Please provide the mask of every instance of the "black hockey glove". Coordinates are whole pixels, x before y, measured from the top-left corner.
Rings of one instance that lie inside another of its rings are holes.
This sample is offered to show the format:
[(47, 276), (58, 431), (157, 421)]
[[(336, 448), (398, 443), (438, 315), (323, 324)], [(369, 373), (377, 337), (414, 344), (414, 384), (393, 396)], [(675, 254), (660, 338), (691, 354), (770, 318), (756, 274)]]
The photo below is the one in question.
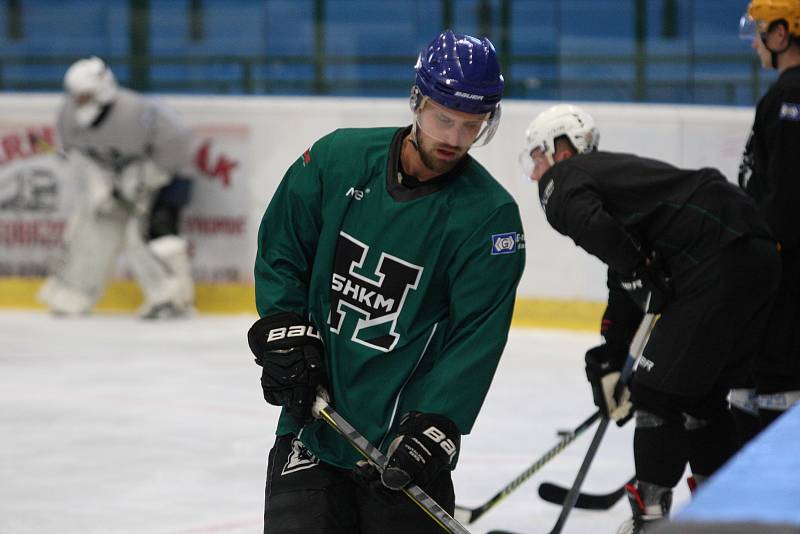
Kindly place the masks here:
[(311, 409), (315, 400), (318, 387), (327, 387), (327, 380), (323, 359), (324, 348), (317, 330), (294, 313), (279, 313), (259, 319), (248, 331), (248, 342), (257, 364), (262, 367), (261, 383), (265, 400), (272, 405), (283, 406), (288, 414), (294, 418), (301, 426), (313, 420)]
[(403, 495), (395, 491), (389, 489), (383, 485), (380, 472), (371, 464), (365, 460), (359, 460), (351, 472), (352, 477), (356, 483), (368, 489), (371, 495), (377, 500), (386, 505), (392, 505), (398, 502), (398, 500), (404, 500)]
[(605, 414), (621, 427), (632, 415), (632, 405), (630, 401), (630, 393), (626, 385), (619, 393), (618, 399), (614, 396), (628, 352), (627, 348), (621, 345), (603, 344), (588, 350), (585, 356), (586, 368), (586, 374), (592, 388), (592, 392), (595, 405)]
[(437, 414), (409, 412), (401, 420), (398, 435), (390, 445), (387, 466), (381, 478), (385, 487), (394, 490), (400, 490), (412, 481), (424, 489), (455, 457), (460, 446), (460, 433), (455, 424), (448, 418)]
[(631, 273), (618, 275), (622, 289), (626, 290), (635, 303), (646, 313), (659, 313), (675, 295), (670, 278), (659, 255), (654, 252), (650, 252)]

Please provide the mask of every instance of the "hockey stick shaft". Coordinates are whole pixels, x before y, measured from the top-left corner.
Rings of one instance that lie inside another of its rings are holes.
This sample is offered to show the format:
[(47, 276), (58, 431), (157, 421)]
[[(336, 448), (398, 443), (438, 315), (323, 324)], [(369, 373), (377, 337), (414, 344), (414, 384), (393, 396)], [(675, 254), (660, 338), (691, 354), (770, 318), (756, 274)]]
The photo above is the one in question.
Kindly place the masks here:
[(596, 411), (576, 427), (572, 432), (563, 438), (536, 461), (524, 471), (495, 494), (484, 504), (475, 508), (467, 508), (456, 506), (456, 517), (460, 520), (468, 524), (475, 521), (490, 509), (497, 505), (500, 501), (513, 491), (573, 442), (595, 422), (600, 418), (600, 412)]
[(573, 484), (565, 499), (565, 501), (559, 516), (550, 534), (559, 534), (563, 528), (569, 514), (574, 507), (576, 501), (583, 482), (596, 453), (608, 427), (610, 420), (608, 417), (603, 417), (598, 427)]
[[(579, 509), (596, 510), (607, 510), (613, 507), (625, 494), (625, 485), (635, 482), (635, 476), (629, 479), (626, 484), (611, 492), (602, 494), (579, 493), (574, 506)], [(558, 505), (563, 505), (570, 489), (553, 483), (545, 482), (540, 485), (538, 491), (541, 498), (546, 501)]]
[[(539, 496), (549, 502), (566, 506), (568, 502), (574, 498), (572, 505), (577, 508), (602, 510), (610, 508), (624, 495), (624, 486), (608, 494), (595, 496), (578, 492), (576, 497), (569, 494), (574, 487), (569, 489), (551, 483), (542, 483), (539, 488)], [(631, 343), (630, 352), (622, 371), (620, 379), (615, 390), (615, 396), (618, 396), (631, 380), (635, 365), (643, 350), (656, 319), (655, 314), (646, 314), (643, 319)]]
[[(464, 523), (471, 524), (496, 505), (562, 451), (580, 435), (590, 427), (601, 415), (599, 411), (594, 413), (560, 441), (529, 467), (495, 494), (486, 503), (474, 508), (468, 508), (456, 505), (455, 517)], [(654, 323), (655, 314), (646, 314), (643, 319), (631, 344), (631, 352), (622, 371), (620, 381), (623, 385), (627, 383), (632, 375), (635, 362), (640, 354)]]
[[(564, 497), (562, 510), (557, 521), (549, 534), (559, 534), (563, 528), (569, 514), (575, 506), (580, 494), (580, 488), (610, 421), (607, 416), (603, 417), (572, 486)], [(629, 356), (622, 371), (620, 379), (615, 390), (615, 396), (618, 396), (630, 380), (634, 371), (636, 362), (641, 355), (650, 333), (655, 323), (655, 314), (646, 314), (643, 318), (631, 343), (629, 351)], [(516, 534), (510, 531), (499, 530), (493, 530), (487, 534)]]
[[(582, 485), (610, 422), (610, 418), (605, 414), (597, 430), (571, 488), (566, 497), (560, 514), (550, 534), (559, 534), (576, 503)], [(655, 314), (646, 314), (643, 318), (631, 343), (628, 355), (635, 360), (641, 356), (646, 343), (655, 321)], [(633, 371), (632, 364), (628, 376), (621, 376), (614, 394), (617, 398), (627, 384)]]
[[(375, 447), (321, 397), (317, 397), (313, 410), (314, 415), (319, 417), (346, 439), (353, 447), (382, 473), (387, 463), (387, 458), (380, 450)], [(446, 532), (453, 534), (469, 534), (469, 532), (420, 487), (412, 483), (407, 486), (402, 491), (434, 521)]]

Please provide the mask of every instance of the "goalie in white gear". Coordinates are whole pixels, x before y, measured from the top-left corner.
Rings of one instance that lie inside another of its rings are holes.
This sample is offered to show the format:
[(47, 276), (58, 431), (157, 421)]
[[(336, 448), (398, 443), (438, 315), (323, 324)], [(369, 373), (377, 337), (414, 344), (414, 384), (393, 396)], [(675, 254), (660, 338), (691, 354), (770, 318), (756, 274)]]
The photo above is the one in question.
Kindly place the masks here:
[(178, 235), (181, 209), (188, 203), (190, 191), (190, 131), (173, 112), (131, 90), (119, 87), (111, 70), (99, 57), (78, 60), (67, 71), (64, 79), (65, 97), (59, 112), (57, 127), (68, 163), (69, 174), (80, 182), (83, 188), (81, 200), (67, 227), (63, 247), (52, 271), (38, 295), (57, 315), (76, 315), (89, 313), (103, 291), (119, 253), (124, 251), (130, 268), (145, 298), (139, 313), (145, 318), (182, 316), (192, 309), (194, 291), (186, 241)]

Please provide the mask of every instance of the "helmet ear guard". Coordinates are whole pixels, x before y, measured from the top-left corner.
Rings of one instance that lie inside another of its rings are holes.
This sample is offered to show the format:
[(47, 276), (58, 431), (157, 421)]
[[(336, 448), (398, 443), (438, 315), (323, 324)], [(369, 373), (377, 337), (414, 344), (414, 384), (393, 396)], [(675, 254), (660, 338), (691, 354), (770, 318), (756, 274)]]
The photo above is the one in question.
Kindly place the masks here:
[(423, 100), (423, 96), (420, 91), (418, 86), (414, 85), (411, 90), (410, 98), (409, 103), (410, 110), (414, 113), (418, 112), (422, 106)]

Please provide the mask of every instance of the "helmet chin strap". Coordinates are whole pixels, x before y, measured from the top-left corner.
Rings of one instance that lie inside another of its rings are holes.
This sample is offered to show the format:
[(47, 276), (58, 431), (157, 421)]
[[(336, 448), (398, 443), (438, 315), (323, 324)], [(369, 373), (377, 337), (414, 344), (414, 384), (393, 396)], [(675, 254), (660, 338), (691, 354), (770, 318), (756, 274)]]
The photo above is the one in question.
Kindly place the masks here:
[(419, 151), (419, 144), (418, 135), (417, 120), (416, 115), (412, 127), (411, 135), (409, 140), (411, 144), (418, 153)]

